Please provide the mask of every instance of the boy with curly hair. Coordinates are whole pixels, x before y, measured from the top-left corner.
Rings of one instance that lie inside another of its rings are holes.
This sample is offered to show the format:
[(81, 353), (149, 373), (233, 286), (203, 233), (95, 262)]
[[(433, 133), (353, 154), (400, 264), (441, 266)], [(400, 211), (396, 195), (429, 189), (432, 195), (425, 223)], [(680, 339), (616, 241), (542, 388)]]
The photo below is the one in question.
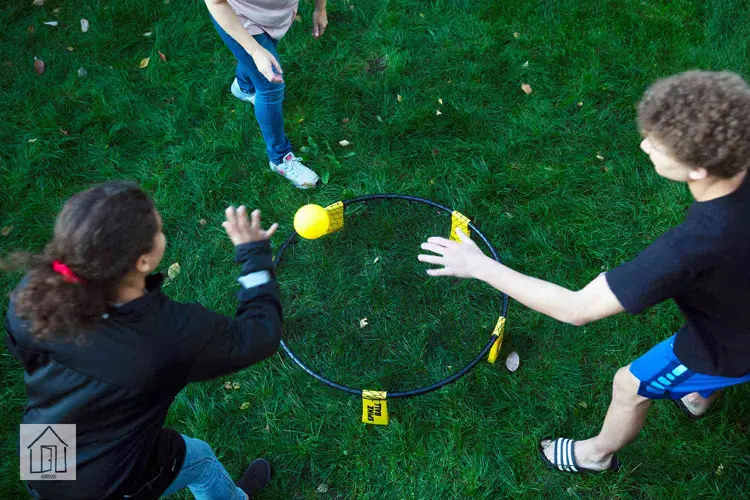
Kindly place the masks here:
[(432, 237), (421, 248), (437, 255), (419, 255), (421, 261), (444, 266), (427, 272), (434, 276), (472, 277), (484, 281), (529, 307), (566, 323), (581, 325), (624, 311), (635, 314), (668, 299), (675, 301), (686, 320), (678, 332), (615, 373), (612, 401), (599, 435), (582, 441), (563, 438), (541, 440), (540, 455), (548, 467), (567, 472), (587, 472), (619, 469), (615, 453), (633, 439), (642, 428), (652, 399), (672, 399), (690, 419), (701, 419), (723, 388), (750, 380), (750, 196), (750, 182), (747, 174), (750, 163), (750, 87), (733, 73), (689, 71), (657, 82), (648, 89), (638, 108), (638, 122), (643, 138), (641, 148), (649, 157), (660, 177), (686, 183), (695, 200), (682, 223), (659, 237), (635, 259), (601, 275), (577, 292), (521, 274), (485, 256), (468, 237), (460, 243)]

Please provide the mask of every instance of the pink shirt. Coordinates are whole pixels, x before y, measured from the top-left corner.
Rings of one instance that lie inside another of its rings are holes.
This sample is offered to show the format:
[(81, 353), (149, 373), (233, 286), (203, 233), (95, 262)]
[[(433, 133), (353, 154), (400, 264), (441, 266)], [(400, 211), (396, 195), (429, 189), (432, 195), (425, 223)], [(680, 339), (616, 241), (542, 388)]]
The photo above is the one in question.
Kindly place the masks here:
[(294, 21), (298, 6), (298, 0), (226, 0), (230, 5), (249, 34), (254, 35), (265, 33), (277, 40), (283, 37), (289, 29)]

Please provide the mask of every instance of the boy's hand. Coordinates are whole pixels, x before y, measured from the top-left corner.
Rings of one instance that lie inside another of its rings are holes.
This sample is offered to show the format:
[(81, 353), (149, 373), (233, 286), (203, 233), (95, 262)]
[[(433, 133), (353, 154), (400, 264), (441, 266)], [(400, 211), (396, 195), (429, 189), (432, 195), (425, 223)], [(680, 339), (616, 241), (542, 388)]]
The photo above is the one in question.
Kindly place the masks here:
[(275, 232), (279, 225), (275, 223), (267, 230), (263, 230), (261, 226), (261, 211), (256, 209), (252, 212), (250, 220), (248, 219), (247, 212), (247, 208), (243, 205), (236, 210), (232, 205), (225, 210), (226, 220), (222, 225), (233, 244), (237, 246), (247, 243), (261, 241), (269, 239)]
[(460, 229), (456, 230), (461, 243), (439, 237), (430, 237), (427, 242), (422, 244), (421, 248), (439, 255), (426, 255), (421, 253), (418, 257), (419, 261), (444, 266), (443, 268), (433, 269), (428, 269), (427, 273), (432, 276), (454, 276), (462, 278), (478, 278), (478, 272), (487, 258), (478, 246)]
[(313, 23), (312, 34), (316, 39), (323, 35), (325, 31), (328, 24), (327, 13), (325, 9), (321, 10), (315, 9), (313, 16)]

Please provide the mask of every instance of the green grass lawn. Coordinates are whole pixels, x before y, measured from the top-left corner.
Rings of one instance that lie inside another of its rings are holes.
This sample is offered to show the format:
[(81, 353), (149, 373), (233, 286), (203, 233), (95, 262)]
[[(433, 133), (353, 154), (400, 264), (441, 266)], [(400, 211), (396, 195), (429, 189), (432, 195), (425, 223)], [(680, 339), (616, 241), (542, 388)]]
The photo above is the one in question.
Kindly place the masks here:
[[(47, 0), (45, 7), (33, 7), (30, 0), (13, 0), (0, 5), (0, 225), (13, 230), (0, 238), (0, 252), (41, 249), (51, 235), (52, 221), (66, 197), (94, 183), (114, 179), (134, 179), (152, 194), (163, 216), (169, 245), (163, 268), (179, 261), (183, 271), (165, 291), (176, 300), (196, 301), (231, 315), (237, 270), (220, 224), (225, 206), (243, 203), (263, 209), (266, 220), (281, 222), (275, 246), (290, 232), (293, 214), (302, 203), (328, 203), (364, 194), (394, 192), (422, 196), (456, 208), (476, 221), (511, 267), (571, 287), (581, 287), (602, 271), (615, 267), (680, 220), (691, 199), (685, 187), (659, 179), (639, 149), (634, 107), (647, 85), (655, 79), (692, 68), (735, 71), (749, 77), (750, 6), (743, 0), (432, 0), (329, 0), (330, 28), (319, 42), (309, 36), (311, 1), (301, 2), (301, 19), (279, 45), (287, 83), (287, 132), (297, 149), (328, 182), (315, 192), (300, 192), (270, 172), (252, 110), (228, 94), (234, 60), (214, 32), (202, 1), (178, 0)], [(278, 476), (262, 498), (672, 498), (743, 498), (750, 488), (749, 387), (732, 388), (707, 419), (691, 424), (667, 402), (654, 403), (644, 432), (619, 455), (625, 466), (620, 474), (578, 478), (546, 471), (536, 453), (537, 440), (550, 434), (584, 438), (597, 431), (608, 406), (613, 373), (681, 326), (677, 308), (665, 304), (634, 318), (623, 315), (578, 328), (560, 324), (511, 302), (503, 355), (515, 349), (522, 359), (517, 373), (485, 362), (452, 386), (416, 399), (390, 401), (391, 424), (385, 428), (362, 425), (360, 399), (318, 384), (283, 354), (229, 377), (187, 387), (173, 404), (167, 425), (210, 443), (231, 473), (238, 475), (253, 456), (268, 457)], [(427, 278), (416, 260), (420, 238), (434, 232), (447, 235), (450, 220), (428, 210), (393, 204), (372, 204), (350, 214), (344, 232), (315, 242), (303, 242), (288, 251), (278, 271), (286, 311), (286, 340), (308, 364), (342, 383), (383, 390), (411, 389), (449, 375), (480, 351), (499, 313), (499, 297), (479, 284)], [(25, 398), (19, 363), (0, 347), (0, 498), (23, 498), (15, 443)], [(0, 283), (4, 297), (19, 276), (2, 275)], [(34, 55), (47, 63), (43, 75), (34, 73)], [(79, 18), (89, 19), (91, 31), (81, 34)], [(240, 390), (224, 390), (225, 381), (239, 381)], [(57, 18), (58, 28), (41, 24)]]

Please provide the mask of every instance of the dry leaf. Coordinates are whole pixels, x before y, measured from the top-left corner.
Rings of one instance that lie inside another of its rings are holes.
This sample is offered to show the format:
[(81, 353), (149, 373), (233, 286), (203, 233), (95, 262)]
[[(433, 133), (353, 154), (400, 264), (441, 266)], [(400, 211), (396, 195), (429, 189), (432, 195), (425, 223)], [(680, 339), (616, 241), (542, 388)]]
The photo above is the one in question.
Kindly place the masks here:
[(4, 226), (0, 232), (4, 238), (10, 235), (13, 229), (13, 228), (12, 224), (11, 226)]
[(586, 402), (580, 402), (579, 405), (583, 408), (588, 408), (588, 406)]
[(167, 59), (165, 55), (160, 51), (158, 51), (159, 56), (160, 58), (163, 62), (167, 62)]
[(441, 97), (440, 99), (439, 97), (438, 102), (440, 105), (443, 105), (443, 101)]
[(71, 52), (75, 50), (74, 47), (70, 46), (69, 46), (65, 48), (67, 49), (65, 50), (69, 50), (67, 51)]
[(345, 123), (349, 123), (350, 119), (348, 118), (343, 118), (342, 121), (342, 123), (347, 124)]
[(397, 94), (397, 100), (400, 104), (403, 100), (403, 97), (399, 94)]
[(33, 0), (32, 6), (43, 6), (45, 2), (45, 0)]
[(68, 133), (70, 132), (61, 128), (59, 128), (60, 131), (63, 135), (67, 136), (71, 135)]
[(348, 147), (351, 143), (347, 140), (342, 140), (340, 141), (339, 142), (340, 146), (344, 147)]
[(518, 38), (520, 37), (520, 33), (516, 32), (514, 32), (513, 37), (517, 39)]
[(57, 21), (46, 21), (48, 22), (43, 22), (44, 25), (52, 26), (55, 27), (59, 25), (59, 22)]
[(436, 115), (438, 116), (442, 115), (442, 112), (440, 110), (436, 110)]
[(298, 123), (302, 123), (304, 120), (304, 118), (300, 118), (297, 122)]
[(430, 179), (429, 182), (430, 185), (434, 185), (435, 184), (435, 180), (434, 179)]
[(597, 153), (596, 158), (601, 161), (605, 159), (604, 158), (602, 155), (598, 154)]
[(724, 468), (723, 464), (719, 464), (718, 468), (716, 470), (716, 474), (718, 475), (722, 475), (724, 470)]
[(359, 325), (360, 323), (360, 328), (366, 328), (364, 327), (368, 326), (368, 319), (366, 318), (364, 318), (360, 320)]
[(34, 33), (35, 31), (35, 27), (32, 25), (31, 25), (27, 27), (27, 32), (30, 33)]
[(84, 33), (88, 32), (89, 30), (90, 25), (88, 20), (84, 18), (83, 17), (80, 21), (81, 31)]
[(421, 13), (418, 15), (422, 18), (426, 17), (425, 16), (425, 14), (423, 13)]
[(525, 62), (522, 66), (522, 67), (527, 68), (529, 65), (529, 61), (525, 61)]
[(355, 8), (355, 7), (353, 4), (349, 6), (349, 9), (353, 11)]
[(317, 487), (317, 492), (322, 494), (328, 492), (328, 487), (326, 484), (322, 483)]
[(170, 280), (174, 280), (181, 270), (180, 265), (178, 262), (176, 262), (171, 265), (170, 265), (168, 269), (167, 274)]
[(38, 139), (34, 138), (33, 139), (29, 139), (27, 142), (31, 144), (36, 143)]
[(45, 62), (35, 57), (34, 60), (34, 67), (35, 71), (39, 74), (42, 74), (45, 70)]
[(201, 219), (200, 218), (199, 223), (201, 226), (205, 226), (207, 223), (206, 219)]
[(300, 15), (298, 14), (296, 14), (295, 17), (295, 21), (297, 22), (301, 22), (302, 19)]
[(87, 71), (82, 67), (80, 67), (77, 71), (77, 75), (80, 77), (86, 77), (87, 75)]
[(522, 90), (528, 95), (532, 93), (532, 89), (530, 85), (525, 83), (521, 85)]
[(241, 387), (240, 383), (235, 381), (235, 382), (232, 383), (232, 389), (237, 390), (239, 390)]
[(152, 33), (151, 31), (147, 32), (144, 32), (143, 35), (145, 37), (149, 37), (153, 34)]
[(228, 382), (225, 383), (224, 386), (225, 389), (230, 390), (232, 389), (232, 383), (228, 381)]
[(53, 9), (53, 13), (57, 14), (58, 13), (61, 11), (61, 8), (58, 7), (58, 8)]
[(374, 263), (375, 263), (379, 262), (380, 258), (379, 256), (374, 259)]
[(247, 402), (243, 402), (240, 406), (241, 411), (242, 410), (245, 410), (249, 408), (250, 406), (251, 405)]
[(510, 372), (514, 372), (518, 369), (520, 364), (520, 360), (519, 356), (517, 352), (513, 351), (508, 356), (506, 360), (506, 367)]
[(583, 102), (581, 101), (580, 100), (577, 104), (578, 107), (582, 107), (583, 106)]
[(383, 121), (382, 117), (379, 115), (376, 116), (377, 121), (382, 123)]
[(270, 433), (270, 429), (269, 425), (266, 425), (264, 429), (266, 431), (264, 432)]
[(139, 67), (142, 69), (147, 67), (149, 65), (150, 59), (151, 58), (147, 57), (143, 59), (142, 59), (140, 63), (139, 62)]

